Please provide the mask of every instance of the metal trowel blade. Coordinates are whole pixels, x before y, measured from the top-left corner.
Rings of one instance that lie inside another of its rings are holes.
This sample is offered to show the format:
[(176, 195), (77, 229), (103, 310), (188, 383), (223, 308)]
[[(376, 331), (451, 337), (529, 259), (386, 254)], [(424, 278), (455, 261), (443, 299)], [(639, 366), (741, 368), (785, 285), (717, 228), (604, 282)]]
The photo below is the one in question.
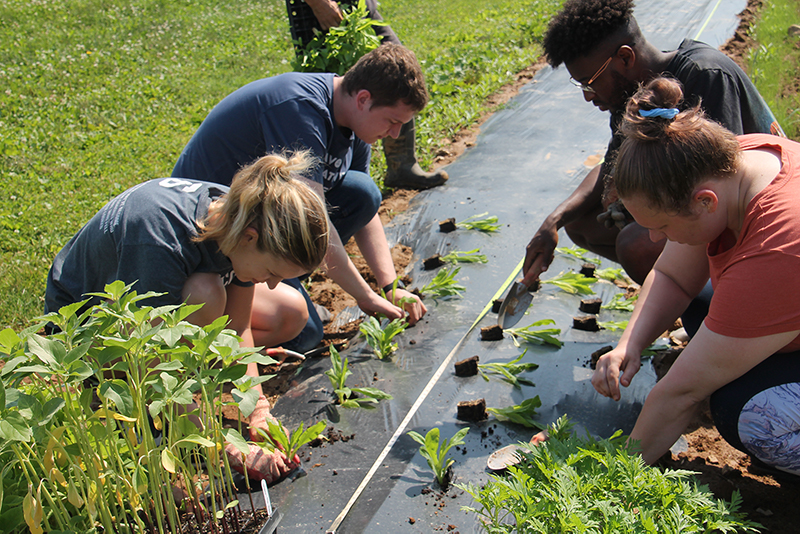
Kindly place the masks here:
[(508, 293), (505, 297), (498, 313), (498, 324), (504, 329), (510, 328), (516, 324), (523, 316), (529, 307), (533, 297), (529, 292), (527, 286), (520, 282), (515, 282), (510, 288)]

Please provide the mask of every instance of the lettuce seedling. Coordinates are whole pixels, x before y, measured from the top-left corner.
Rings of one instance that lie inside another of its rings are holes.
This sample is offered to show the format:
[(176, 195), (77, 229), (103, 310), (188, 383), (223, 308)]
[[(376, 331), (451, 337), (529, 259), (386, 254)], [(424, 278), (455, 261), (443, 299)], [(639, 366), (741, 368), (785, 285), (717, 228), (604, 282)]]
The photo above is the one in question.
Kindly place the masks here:
[(597, 281), (595, 278), (590, 278), (578, 273), (571, 272), (563, 273), (563, 272), (555, 277), (547, 280), (540, 280), (544, 284), (551, 284), (568, 293), (585, 295), (594, 293), (590, 286)]
[(428, 431), (424, 438), (418, 433), (412, 430), (406, 433), (421, 446), (419, 450), (422, 456), (426, 459), (429, 466), (434, 473), (437, 482), (440, 486), (444, 486), (445, 477), (448, 469), (455, 461), (447, 456), (448, 452), (452, 447), (465, 444), (463, 439), (469, 431), (469, 427), (462, 428), (450, 439), (446, 439), (440, 444), (440, 429), (435, 427)]
[(380, 323), (377, 318), (370, 316), (361, 324), (359, 329), (366, 339), (368, 344), (373, 348), (373, 352), (377, 358), (382, 359), (390, 355), (397, 350), (397, 343), (392, 341), (394, 337), (402, 332), (407, 328), (408, 324), (404, 318), (394, 319), (382, 328)]
[(628, 299), (624, 293), (616, 293), (609, 303), (602, 306), (603, 309), (632, 312), (638, 299), (638, 293)]
[(590, 258), (585, 255), (590, 252), (585, 249), (575, 246), (571, 247), (572, 248), (560, 247), (556, 248), (556, 251), (564, 254), (572, 256), (581, 261), (586, 262), (592, 263), (596, 265), (600, 265), (603, 259), (599, 258)]
[(620, 331), (626, 329), (629, 321), (625, 320), (623, 321), (612, 321), (598, 322), (598, 326), (603, 329), (611, 331)]
[(488, 211), (483, 213), (472, 216), (460, 222), (456, 223), (457, 227), (461, 228), (478, 230), (487, 233), (497, 232), (501, 226), (498, 222), (498, 217), (494, 216), (488, 216)]
[(479, 253), (481, 249), (477, 248), (469, 251), (457, 251), (451, 252), (441, 257), (442, 261), (454, 264), (459, 263), (487, 263), (488, 261), (487, 256)]
[(435, 298), (460, 295), (466, 288), (458, 283), (454, 277), (460, 271), (460, 267), (456, 267), (451, 271), (446, 268), (441, 268), (430, 282), (421, 288), (419, 292), (423, 295)]
[(510, 384), (516, 388), (520, 388), (523, 385), (534, 386), (534, 383), (527, 379), (518, 377), (520, 373), (534, 370), (538, 368), (538, 364), (532, 363), (531, 362), (519, 364), (518, 363), (527, 352), (527, 348), (517, 358), (509, 362), (501, 363), (494, 362), (478, 365), (478, 371), (484, 380), (488, 382), (489, 378), (488, 374), (500, 375), (500, 379)]
[(515, 328), (505, 329), (504, 332), (509, 333), (512, 337), (515, 346), (520, 347), (520, 341), (537, 345), (548, 344), (561, 347), (563, 343), (555, 337), (560, 334), (561, 330), (557, 328), (534, 328), (544, 325), (556, 323), (551, 319), (543, 319), (523, 328)]
[(320, 421), (304, 430), (304, 426), (302, 422), (295, 432), (289, 434), (280, 421), (267, 420), (269, 432), (265, 432), (262, 428), (257, 429), (258, 433), (265, 439), (265, 444), (261, 446), (273, 452), (277, 449), (282, 450), (290, 461), (295, 455), (300, 447), (316, 438), (328, 428), (324, 421)]
[(621, 284), (626, 286), (631, 284), (631, 280), (624, 274), (624, 269), (620, 268), (607, 268), (595, 270), (595, 278), (605, 280), (619, 285)]
[(354, 408), (361, 407), (369, 409), (374, 409), (379, 400), (393, 399), (391, 395), (376, 388), (360, 387), (348, 388), (345, 384), (347, 377), (352, 374), (348, 369), (348, 359), (339, 354), (338, 350), (331, 344), (330, 349), (331, 369), (324, 373), (328, 377), (336, 395), (338, 404), (344, 408)]
[(504, 408), (487, 408), (487, 412), (493, 413), (499, 421), (506, 421), (518, 424), (530, 428), (544, 429), (545, 427), (532, 419), (536, 416), (536, 408), (541, 407), (541, 402), (538, 395), (535, 397), (523, 400), (521, 404), (511, 406)]

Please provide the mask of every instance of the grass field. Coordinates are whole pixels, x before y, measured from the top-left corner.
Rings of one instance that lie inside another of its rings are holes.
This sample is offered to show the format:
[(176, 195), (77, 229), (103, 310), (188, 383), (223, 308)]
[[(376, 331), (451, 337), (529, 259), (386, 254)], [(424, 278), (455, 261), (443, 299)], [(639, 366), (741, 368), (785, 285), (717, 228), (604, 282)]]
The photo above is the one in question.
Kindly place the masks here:
[[(169, 174), (180, 151), (210, 109), (224, 96), (249, 81), (289, 71), (292, 53), (284, 0), (0, 0), (0, 177), (0, 327), (19, 329), (41, 312), (46, 273), (54, 256), (76, 230), (110, 199), (135, 183)], [(422, 62), (433, 101), (417, 121), (422, 164), (427, 164), (445, 137), (476, 120), (485, 98), (540, 56), (539, 39), (561, 0), (381, 0), (381, 13)], [(796, 1), (776, 0), (764, 9), (781, 9), (770, 24), (771, 34), (759, 24), (757, 35), (765, 49), (750, 61), (758, 84), (787, 130), (797, 136), (797, 86), (792, 100), (783, 97), (787, 84), (796, 83), (797, 50), (784, 52), (786, 30), (777, 22), (798, 11)], [(375, 150), (374, 176), (381, 181), (381, 151)], [(794, 63), (784, 60), (791, 51)]]
[[(0, 326), (18, 329), (41, 312), (45, 277), (53, 257), (74, 232), (111, 198), (137, 182), (169, 174), (180, 151), (210, 109), (224, 96), (249, 81), (289, 71), (292, 50), (284, 0), (209, 0), (185, 1), (147, 0), (0, 0), (0, 138)], [(475, 0), (387, 0), (382, 3), (383, 14), (406, 43), (416, 50), (428, 77), (433, 101), (419, 121), (423, 162), (429, 161), (439, 140), (474, 120), (485, 98), (541, 54), (536, 43), (552, 13), (559, 7), (556, 0), (496, 0), (489, 4)], [(376, 175), (380, 178), (380, 158), (376, 158)]]

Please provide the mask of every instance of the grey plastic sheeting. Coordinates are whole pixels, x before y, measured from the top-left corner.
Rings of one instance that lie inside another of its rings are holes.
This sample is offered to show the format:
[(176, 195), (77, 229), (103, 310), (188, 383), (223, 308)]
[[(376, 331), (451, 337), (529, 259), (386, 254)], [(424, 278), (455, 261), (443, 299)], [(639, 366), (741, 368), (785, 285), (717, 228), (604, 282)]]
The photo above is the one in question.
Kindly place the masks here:
[[(475, 146), (447, 168), (451, 178), (446, 185), (417, 195), (408, 210), (396, 218), (387, 230), (388, 240), (411, 246), (419, 260), (436, 253), (478, 248), (490, 258), (488, 264), (463, 265), (457, 279), (467, 288), (462, 298), (426, 302), (430, 310), (422, 322), (399, 336), (399, 349), (391, 359), (377, 361), (361, 340), (344, 352), (350, 360), (349, 386), (366, 385), (380, 388), (395, 396), (392, 401), (382, 401), (375, 410), (338, 410), (331, 405), (332, 391), (324, 371), (330, 367), (327, 359), (310, 360), (297, 377), (297, 385), (278, 401), (273, 412), (288, 427), (323, 419), (352, 440), (306, 450), (302, 464), (307, 476), (281, 482), (271, 488), (272, 501), (284, 513), (279, 532), (325, 532), (345, 506), (434, 373), (448, 356), (452, 359), (406, 429), (424, 433), (436, 425), (447, 438), (466, 424), (455, 419), (457, 402), (485, 397), (489, 407), (506, 407), (538, 394), (540, 398), (539, 421), (546, 425), (566, 413), (581, 430), (604, 437), (619, 428), (629, 432), (655, 379), (650, 365), (644, 365), (618, 403), (597, 395), (590, 383), (589, 357), (597, 348), (617, 342), (618, 332), (586, 333), (570, 328), (581, 298), (547, 285), (535, 295), (532, 306), (518, 326), (526, 326), (539, 319), (555, 319), (564, 347), (529, 346), (525, 359), (541, 366), (525, 375), (537, 385), (516, 390), (502, 381), (454, 377), (452, 362), (478, 354), (482, 363), (508, 361), (522, 353), (508, 337), (498, 342), (480, 342), (478, 328), (496, 323), (496, 315), (490, 312), (468, 336), (455, 355), (451, 352), (520, 261), (526, 244), (544, 217), (581, 182), (591, 167), (588, 158), (603, 155), (609, 137), (608, 116), (584, 101), (580, 91), (569, 83), (567, 70), (545, 68), (503, 109), (486, 122)], [(459, 510), (472, 502), (469, 494), (453, 489), (441, 500), (421, 490), (432, 487), (432, 475), (414, 442), (403, 434), (396, 442), (337, 531), (342, 532), (429, 532), (455, 525), (460, 532), (479, 532), (477, 517)], [(698, 38), (716, 47), (724, 42), (739, 24), (735, 15), (745, 7), (745, 1), (641, 0), (634, 11), (647, 39), (664, 50), (675, 49), (683, 38)], [(453, 452), (455, 481), (483, 484), (487, 480), (486, 459), (496, 447), (531, 438), (532, 430), (490, 419), (471, 424), (465, 447)], [(489, 235), (460, 229), (450, 234), (439, 233), (437, 221), (452, 217), (458, 221), (483, 212), (500, 217), (501, 232)], [(543, 278), (580, 267), (578, 260), (559, 254)], [(418, 287), (430, 280), (435, 272), (423, 272), (418, 260), (410, 273)], [(599, 281), (594, 290), (606, 303), (619, 288)], [(599, 321), (624, 320), (625, 313), (602, 311)], [(572, 246), (562, 231), (560, 246)], [(605, 260), (601, 267), (616, 266)]]

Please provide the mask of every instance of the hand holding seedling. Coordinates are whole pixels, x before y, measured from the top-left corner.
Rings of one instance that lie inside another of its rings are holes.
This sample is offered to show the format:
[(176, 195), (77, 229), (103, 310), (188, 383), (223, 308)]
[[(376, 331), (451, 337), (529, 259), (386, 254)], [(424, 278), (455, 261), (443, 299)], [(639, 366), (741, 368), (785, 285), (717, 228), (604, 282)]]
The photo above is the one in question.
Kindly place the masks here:
[(395, 287), (389, 292), (384, 294), (384, 298), (388, 301), (402, 308), (407, 314), (406, 319), (410, 327), (417, 323), (427, 312), (427, 308), (419, 297), (401, 288)]
[(592, 384), (600, 394), (618, 401), (621, 397), (620, 390), (620, 385), (628, 387), (641, 366), (641, 355), (639, 351), (626, 349), (627, 345), (620, 343), (616, 348), (600, 357), (596, 365), (596, 369), (591, 380)]
[(275, 422), (276, 420), (271, 414), (269, 400), (264, 396), (262, 394), (256, 404), (255, 408), (249, 417), (249, 421), (250, 437), (252, 441), (262, 441), (262, 436), (259, 431), (267, 430), (269, 427), (269, 422)]

